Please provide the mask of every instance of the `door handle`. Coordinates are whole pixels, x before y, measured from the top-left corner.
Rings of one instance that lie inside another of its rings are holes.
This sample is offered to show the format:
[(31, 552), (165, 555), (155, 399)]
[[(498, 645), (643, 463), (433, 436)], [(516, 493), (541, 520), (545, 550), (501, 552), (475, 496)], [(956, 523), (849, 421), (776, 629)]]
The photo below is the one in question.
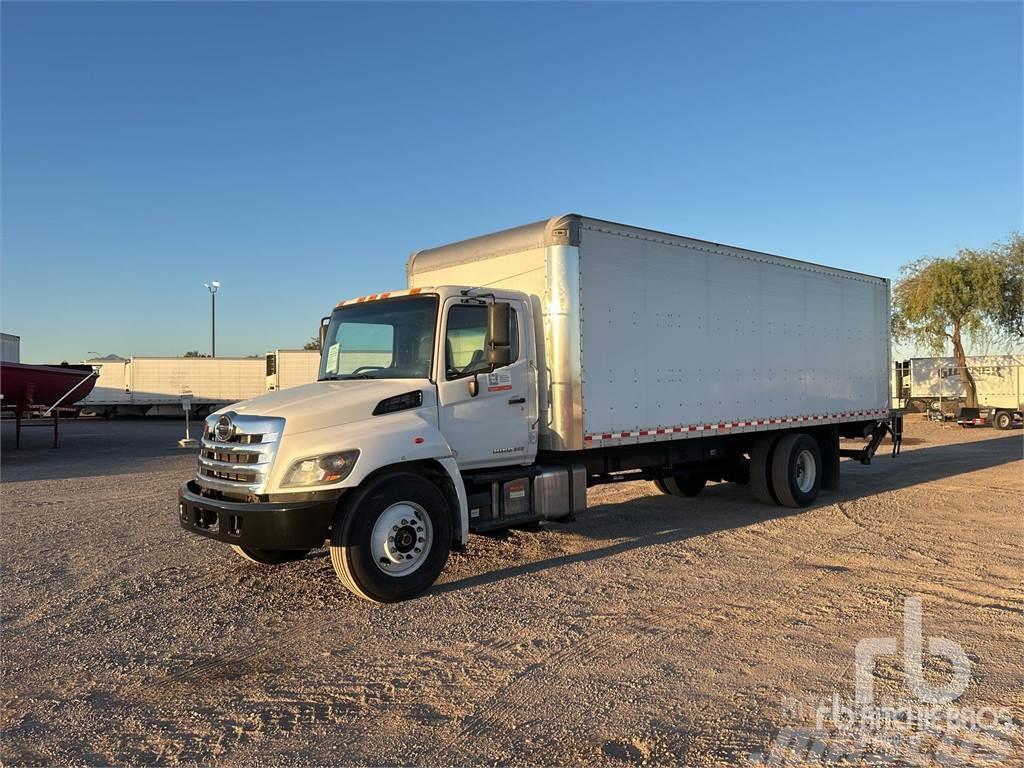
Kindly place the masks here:
[(508, 404), (523, 404), (527, 401), (525, 397), (515, 397), (517, 398), (512, 398), (508, 400)]

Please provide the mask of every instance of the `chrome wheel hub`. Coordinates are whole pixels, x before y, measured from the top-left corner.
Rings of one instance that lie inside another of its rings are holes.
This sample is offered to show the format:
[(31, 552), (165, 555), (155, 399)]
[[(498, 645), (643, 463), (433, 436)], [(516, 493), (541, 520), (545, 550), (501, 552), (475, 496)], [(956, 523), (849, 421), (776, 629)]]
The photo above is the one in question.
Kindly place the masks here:
[(816, 463), (813, 455), (810, 450), (804, 449), (798, 455), (796, 461), (796, 485), (802, 493), (810, 492), (814, 485), (816, 474)]
[(393, 504), (383, 511), (375, 523), (371, 535), (371, 553), (375, 563), (384, 573), (394, 576), (405, 576), (415, 571), (423, 564), (432, 546), (433, 532), (429, 516), (422, 507), (414, 502), (404, 501)]

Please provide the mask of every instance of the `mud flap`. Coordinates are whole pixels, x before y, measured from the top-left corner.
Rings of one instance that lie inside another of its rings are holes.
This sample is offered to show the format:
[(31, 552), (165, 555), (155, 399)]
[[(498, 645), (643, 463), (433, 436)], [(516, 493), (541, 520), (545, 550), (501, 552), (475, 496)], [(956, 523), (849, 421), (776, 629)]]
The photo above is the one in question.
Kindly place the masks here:
[(837, 429), (834, 428), (819, 432), (816, 436), (821, 455), (822, 465), (822, 472), (821, 489), (827, 491), (838, 491), (840, 486), (840, 459), (839, 434)]

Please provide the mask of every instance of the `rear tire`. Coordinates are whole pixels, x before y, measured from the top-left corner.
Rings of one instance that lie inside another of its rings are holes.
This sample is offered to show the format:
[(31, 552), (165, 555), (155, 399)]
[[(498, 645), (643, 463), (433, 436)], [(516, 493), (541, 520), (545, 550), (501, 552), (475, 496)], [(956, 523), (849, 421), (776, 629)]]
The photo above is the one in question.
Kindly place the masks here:
[(751, 458), (749, 474), (750, 487), (756, 499), (765, 504), (780, 504), (773, 487), (771, 465), (777, 440), (775, 435), (767, 435), (756, 440), (751, 453)]
[(998, 411), (993, 420), (993, 426), (1000, 430), (1009, 430), (1013, 424), (1013, 418), (1012, 414), (1006, 411)]
[(231, 545), (231, 549), (246, 560), (265, 565), (276, 565), (303, 559), (311, 550), (307, 549), (293, 550), (265, 549), (259, 549), (237, 545)]
[(662, 483), (670, 495), (692, 498), (700, 494), (706, 486), (707, 481), (706, 477), (699, 475), (678, 475), (670, 477), (663, 478)]
[(361, 492), (354, 493), (347, 504), (343, 502), (332, 527), (330, 552), (332, 564), (339, 579), (352, 593), (370, 601), (391, 603), (409, 599), (427, 590), (436, 580), (446, 563), (451, 547), (452, 527), (449, 506), (441, 491), (425, 477), (410, 473), (398, 473), (382, 477)]
[(776, 445), (772, 462), (772, 485), (780, 504), (786, 507), (795, 508), (808, 507), (816, 498), (820, 489), (823, 468), (820, 449), (816, 441), (809, 435), (802, 433), (784, 435)]
[(723, 474), (722, 480), (741, 486), (746, 486), (750, 484), (750, 461), (740, 455), (732, 467), (730, 467)]

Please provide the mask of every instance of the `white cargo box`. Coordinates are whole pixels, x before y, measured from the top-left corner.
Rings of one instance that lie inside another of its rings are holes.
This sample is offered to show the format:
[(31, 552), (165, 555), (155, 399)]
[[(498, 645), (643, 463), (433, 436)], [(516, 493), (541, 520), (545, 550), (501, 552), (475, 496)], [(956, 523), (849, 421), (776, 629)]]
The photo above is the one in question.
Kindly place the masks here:
[(267, 354), (266, 369), (266, 387), (268, 391), (281, 390), (314, 382), (318, 379), (321, 355), (318, 350), (279, 350)]
[(98, 372), (98, 378), (92, 391), (80, 402), (84, 406), (109, 405), (127, 404), (131, 402), (131, 394), (128, 388), (128, 369), (129, 361), (125, 359), (109, 359), (99, 358), (84, 361), (88, 364), (93, 365)]
[(787, 428), (799, 423), (824, 424), (881, 418), (888, 414), (890, 377), (889, 281), (880, 278), (740, 248), (573, 215), (569, 215), (413, 254), (407, 266), (409, 288), (451, 285), (504, 288), (526, 292), (543, 322), (538, 334), (542, 450), (567, 450), (734, 432)]
[(266, 392), (265, 363), (261, 358), (183, 358), (133, 357), (129, 360), (103, 361), (92, 360), (87, 362), (99, 366), (100, 374), (95, 389), (81, 402), (85, 406), (156, 406), (169, 404), (180, 410), (181, 396), (186, 394), (190, 395), (194, 404), (212, 404), (236, 402), (254, 397)]
[(132, 357), (128, 370), (130, 387), (134, 402), (179, 402), (183, 393), (190, 393), (193, 401), (205, 403), (234, 402), (254, 397), (266, 391), (263, 360), (256, 358), (164, 358)]
[[(1013, 355), (967, 356), (967, 366), (975, 381), (979, 405), (1017, 409), (1024, 403), (1024, 381), (1021, 374), (1024, 369), (1024, 356)], [(963, 399), (966, 395), (966, 384), (954, 357), (930, 357), (909, 359), (909, 394), (907, 399)]]

